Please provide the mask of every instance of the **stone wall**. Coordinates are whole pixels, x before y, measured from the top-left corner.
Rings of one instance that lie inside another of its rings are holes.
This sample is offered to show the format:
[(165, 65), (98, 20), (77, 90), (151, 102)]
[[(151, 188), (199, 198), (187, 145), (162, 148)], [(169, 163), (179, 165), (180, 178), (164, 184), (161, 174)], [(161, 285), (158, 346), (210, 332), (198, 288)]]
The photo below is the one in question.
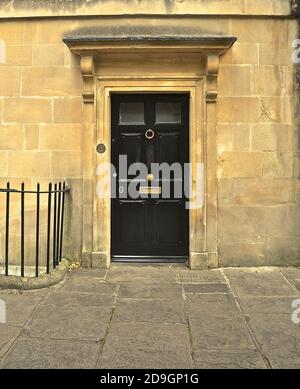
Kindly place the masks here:
[(220, 74), (220, 97), (218, 105), (218, 125), (217, 129), (218, 149), (219, 207), (219, 231), (218, 235), (220, 260), (222, 265), (274, 265), (286, 263), (299, 263), (299, 206), (295, 198), (296, 171), (298, 162), (294, 160), (294, 154), (296, 139), (293, 105), (293, 76), (294, 66), (291, 59), (292, 51), (292, 41), (297, 37), (297, 25), (296, 21), (278, 20), (234, 19), (232, 23), (232, 33), (238, 37), (238, 42), (223, 59)]
[[(35, 186), (38, 181), (45, 187), (49, 181), (67, 179), (72, 188), (67, 210), (66, 247), (68, 255), (79, 256), (81, 251), (82, 156), (81, 151), (83, 133), (82, 100), (82, 83), (78, 60), (61, 41), (64, 36), (74, 34), (161, 34), (165, 35), (184, 34), (226, 34), (238, 36), (237, 43), (220, 61), (217, 138), (218, 160), (218, 239), (219, 261), (221, 266), (300, 264), (299, 193), (299, 104), (296, 97), (299, 92), (299, 68), (292, 63), (292, 41), (298, 37), (298, 22), (289, 14), (297, 12), (297, 2), (281, 0), (218, 0), (204, 1), (182, 0), (151, 2), (151, 11), (146, 1), (122, 1), (122, 10), (118, 1), (74, 1), (72, 6), (66, 2), (36, 2), (33, 9), (31, 1), (0, 1), (0, 39), (6, 49), (6, 58), (0, 65), (0, 183), (2, 188), (8, 179), (15, 188), (24, 180), (27, 188)], [(17, 205), (12, 211), (12, 218), (17, 218), (18, 210)], [(4, 211), (1, 207), (1, 232)], [(15, 237), (18, 233), (17, 219), (15, 223)], [(117, 16), (135, 13), (141, 16)], [(59, 11), (61, 18), (52, 18)], [(23, 18), (37, 15), (41, 18)], [(91, 15), (87, 18), (74, 16)]]
[[(67, 196), (66, 239), (66, 254), (78, 256), (81, 251), (81, 154), (82, 120), (81, 75), (76, 59), (71, 57), (68, 50), (62, 42), (65, 21), (52, 22), (54, 21), (18, 20), (20, 21), (0, 21), (0, 39), (6, 43), (6, 58), (5, 63), (0, 64), (0, 107), (1, 112), (0, 137), (0, 187), (4, 186), (9, 179), (12, 188), (18, 188), (23, 180), (27, 189), (35, 189), (38, 181), (44, 189), (48, 188), (48, 181), (55, 182), (66, 179), (72, 189), (71, 196)], [(25, 216), (27, 236), (25, 244), (27, 260), (33, 261), (30, 256), (34, 242), (34, 200), (27, 195)], [(16, 198), (10, 213), (12, 223), (10, 249), (13, 258), (19, 258), (19, 203)], [(44, 254), (46, 226), (41, 224), (41, 254)], [(1, 207), (1, 232), (3, 233), (4, 208)], [(46, 202), (42, 206), (42, 220), (46, 216), (45, 212)], [(4, 243), (2, 234), (1, 249), (3, 254)], [(4, 195), (0, 195), (2, 205), (4, 201)]]

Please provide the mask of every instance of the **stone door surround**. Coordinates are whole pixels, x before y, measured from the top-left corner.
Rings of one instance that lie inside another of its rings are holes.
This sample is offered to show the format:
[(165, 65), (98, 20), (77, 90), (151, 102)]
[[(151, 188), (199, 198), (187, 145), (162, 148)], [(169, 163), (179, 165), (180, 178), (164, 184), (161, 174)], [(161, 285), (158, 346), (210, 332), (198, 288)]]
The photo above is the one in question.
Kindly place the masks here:
[[(86, 266), (101, 267), (110, 267), (110, 193), (104, 198), (98, 198), (96, 194), (97, 181), (102, 174), (109, 174), (101, 169), (104, 162), (110, 162), (110, 94), (119, 92), (128, 93), (181, 92), (190, 94), (190, 162), (194, 165), (198, 163), (204, 165), (204, 203), (202, 208), (190, 209), (189, 265), (193, 269), (218, 267), (217, 236), (217, 187), (216, 120), (217, 84), (220, 57), (234, 44), (237, 38), (230, 36), (137, 36), (120, 37), (96, 36), (72, 36), (63, 38), (70, 50), (81, 57), (81, 72), (83, 83), (84, 118), (82, 155), (83, 159), (83, 244), (82, 261)], [(103, 142), (107, 152), (97, 155), (96, 145)], [(166, 61), (170, 58), (170, 66), (160, 66), (160, 57)], [(191, 179), (192, 188), (196, 185), (194, 166)], [(134, 71), (128, 65), (134, 60), (138, 62)], [(153, 62), (149, 68), (149, 61)], [(148, 71), (152, 68), (156, 71)]]

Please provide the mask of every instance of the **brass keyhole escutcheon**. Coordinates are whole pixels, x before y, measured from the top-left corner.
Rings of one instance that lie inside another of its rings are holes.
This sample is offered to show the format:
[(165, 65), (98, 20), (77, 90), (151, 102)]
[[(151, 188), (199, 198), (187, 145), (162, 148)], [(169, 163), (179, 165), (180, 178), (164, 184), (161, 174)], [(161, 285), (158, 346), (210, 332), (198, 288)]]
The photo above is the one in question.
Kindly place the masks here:
[(154, 135), (154, 131), (152, 129), (148, 129), (145, 133), (145, 137), (150, 140), (151, 139), (153, 139), (155, 134)]
[(147, 177), (147, 181), (153, 181), (154, 179), (154, 175), (152, 174), (148, 174)]

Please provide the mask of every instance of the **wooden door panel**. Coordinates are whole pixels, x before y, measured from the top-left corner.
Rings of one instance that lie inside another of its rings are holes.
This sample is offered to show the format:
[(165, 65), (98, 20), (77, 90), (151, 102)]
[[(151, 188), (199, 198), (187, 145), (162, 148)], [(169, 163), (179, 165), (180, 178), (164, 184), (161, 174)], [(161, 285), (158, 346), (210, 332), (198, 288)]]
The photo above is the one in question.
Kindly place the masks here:
[(157, 227), (156, 234), (156, 240), (158, 244), (165, 243), (175, 245), (179, 245), (183, 242), (182, 215), (182, 201), (158, 201), (156, 208), (156, 223)]
[(117, 212), (118, 212), (118, 238), (120, 243), (139, 244), (143, 244), (145, 240), (146, 236), (145, 215), (146, 212), (145, 201), (119, 201)]
[[(112, 162), (116, 168), (117, 197), (111, 201), (112, 224), (111, 231), (112, 254), (113, 258), (126, 258), (126, 260), (137, 260), (140, 256), (150, 261), (170, 257), (186, 259), (189, 251), (188, 243), (189, 219), (188, 211), (185, 207), (184, 186), (183, 177), (178, 177), (172, 172), (171, 165), (177, 163), (183, 170), (183, 164), (189, 162), (189, 99), (187, 95), (181, 94), (139, 94), (123, 95), (111, 95), (112, 150)], [(128, 164), (140, 162), (145, 164), (145, 171), (139, 179), (140, 185), (144, 187), (145, 192), (132, 199), (128, 194), (127, 189), (133, 182), (137, 183), (137, 177), (127, 175), (125, 179), (119, 175), (119, 155), (126, 155)], [(148, 176), (153, 173), (151, 167), (153, 163), (168, 163), (171, 174), (167, 177), (155, 172), (150, 183)], [(147, 194), (147, 190), (152, 184), (159, 191), (155, 195)], [(181, 190), (183, 197), (177, 198), (174, 192), (175, 183)], [(150, 128), (153, 133), (153, 137), (148, 139), (145, 135)], [(161, 190), (166, 183), (170, 184), (170, 190)]]
[(121, 133), (121, 137), (119, 150), (119, 154), (122, 155), (127, 155), (128, 166), (129, 165), (136, 162), (142, 162), (142, 153), (143, 141), (142, 134), (140, 133), (123, 133), (125, 132)]
[(158, 134), (157, 157), (155, 162), (161, 163), (166, 162), (170, 164), (180, 161), (180, 133), (177, 131), (171, 131), (169, 132), (159, 132)]

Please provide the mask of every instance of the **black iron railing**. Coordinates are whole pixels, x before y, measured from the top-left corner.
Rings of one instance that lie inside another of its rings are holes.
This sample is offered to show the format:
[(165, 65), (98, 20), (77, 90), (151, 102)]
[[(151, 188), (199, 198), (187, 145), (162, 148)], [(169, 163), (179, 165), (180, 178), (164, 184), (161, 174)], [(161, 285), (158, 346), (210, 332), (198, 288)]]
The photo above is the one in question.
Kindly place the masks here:
[[(25, 190), (25, 185), (23, 182), (20, 189), (12, 189), (8, 181), (6, 188), (0, 188), (0, 193), (5, 193), (5, 238), (4, 261), (4, 273), (6, 276), (10, 275), (9, 268), (10, 264), (10, 226), (11, 196), (17, 194), (20, 198), (20, 256), (19, 260), (20, 272), (20, 276), (24, 277), (26, 265), (25, 258), (25, 236), (26, 232), (25, 225), (25, 214), (26, 198), (29, 194), (36, 197), (35, 214), (35, 226), (30, 226), (30, 229), (35, 228), (35, 249), (32, 250), (32, 256), (35, 256), (35, 276), (38, 277), (40, 273), (40, 236), (41, 230), (40, 226), (41, 216), (40, 212), (41, 208), (41, 196), (48, 196), (47, 205), (46, 240), (45, 239), (46, 249), (46, 258), (45, 265), (47, 274), (50, 273), (51, 268), (55, 269), (59, 264), (62, 258), (64, 224), (65, 202), (65, 194), (71, 190), (65, 182), (61, 182), (53, 184), (49, 182), (48, 190), (42, 190), (39, 182), (35, 190)], [(15, 257), (13, 265), (17, 265)]]

